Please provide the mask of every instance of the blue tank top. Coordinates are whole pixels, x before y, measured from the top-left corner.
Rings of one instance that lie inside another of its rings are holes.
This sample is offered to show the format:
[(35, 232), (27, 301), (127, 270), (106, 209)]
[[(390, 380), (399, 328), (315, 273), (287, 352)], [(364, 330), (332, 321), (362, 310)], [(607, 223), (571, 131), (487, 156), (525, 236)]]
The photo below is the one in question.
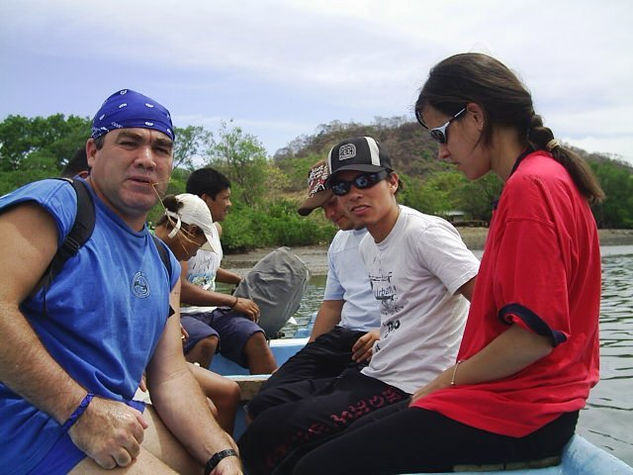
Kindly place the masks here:
[[(95, 204), (95, 227), (92, 235), (76, 255), (67, 261), (46, 292), (46, 316), (42, 315), (43, 288), (23, 302), (20, 308), (47, 350), (76, 381), (89, 391), (103, 397), (123, 401), (132, 399), (144, 370), (152, 356), (169, 314), (169, 294), (180, 274), (180, 266), (170, 251), (173, 275), (169, 276), (147, 228), (139, 232), (133, 231), (92, 192)], [(0, 382), (0, 465), (16, 473), (26, 472), (44, 455), (61, 434), (61, 425), (47, 414), (38, 410)], [(46, 180), (32, 183), (0, 198), (0, 213), (11, 206), (28, 201), (35, 202), (52, 215), (58, 227), (58, 246), (70, 230), (75, 219), (77, 198), (71, 185), (61, 180)]]

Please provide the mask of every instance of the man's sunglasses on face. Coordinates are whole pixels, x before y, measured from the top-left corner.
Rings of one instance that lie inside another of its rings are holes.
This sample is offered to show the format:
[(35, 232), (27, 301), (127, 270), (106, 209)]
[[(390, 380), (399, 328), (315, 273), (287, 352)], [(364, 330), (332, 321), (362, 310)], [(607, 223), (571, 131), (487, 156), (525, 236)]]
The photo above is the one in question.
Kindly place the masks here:
[(442, 125), (438, 127), (429, 129), (427, 125), (423, 121), (422, 114), (420, 110), (415, 110), (416, 118), (418, 121), (424, 128), (428, 129), (430, 133), (432, 138), (437, 142), (441, 144), (446, 144), (448, 139), (447, 134), (447, 129), (450, 124), (467, 110), (464, 107), (447, 121)]
[(390, 172), (383, 170), (372, 173), (363, 173), (358, 175), (352, 180), (347, 181), (336, 178), (332, 179), (330, 186), (333, 193), (338, 196), (346, 195), (350, 191), (352, 184), (358, 189), (366, 189), (372, 187), (382, 180), (388, 177)]

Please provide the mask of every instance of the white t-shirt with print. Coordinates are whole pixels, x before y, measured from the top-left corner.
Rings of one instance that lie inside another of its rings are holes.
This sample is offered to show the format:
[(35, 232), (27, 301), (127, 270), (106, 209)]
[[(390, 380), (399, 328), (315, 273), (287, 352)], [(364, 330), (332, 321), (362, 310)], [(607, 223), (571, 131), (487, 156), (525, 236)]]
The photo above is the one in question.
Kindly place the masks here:
[(362, 370), (364, 374), (399, 388), (408, 393), (413, 393), (455, 362), (466, 321), (469, 304), (465, 297), (454, 293), (478, 273), (479, 261), (466, 247), (456, 229), (448, 222), (438, 217), (423, 214), (410, 208), (400, 206), (400, 214), (392, 230), (384, 240), (377, 244), (369, 234), (361, 241), (360, 252), (367, 269), (374, 297), (378, 300), (381, 314), (380, 339), (374, 344), (374, 353), (368, 366)]
[[(210, 291), (215, 291), (215, 282), (217, 270), (219, 269), (223, 256), (223, 251), (220, 240), (219, 234), (215, 225), (210, 228), (212, 228), (212, 243), (203, 245), (194, 256), (187, 261), (188, 268), (186, 277), (187, 281), (204, 289)], [(180, 310), (181, 314), (187, 314), (211, 311), (218, 307), (212, 306), (190, 306), (182, 305)]]

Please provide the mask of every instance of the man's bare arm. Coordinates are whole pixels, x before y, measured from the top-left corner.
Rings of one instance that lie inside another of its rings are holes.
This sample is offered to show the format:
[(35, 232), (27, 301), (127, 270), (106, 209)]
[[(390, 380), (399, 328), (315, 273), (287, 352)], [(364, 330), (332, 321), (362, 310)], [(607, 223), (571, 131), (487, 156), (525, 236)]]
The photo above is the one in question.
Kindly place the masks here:
[[(33, 203), (26, 203), (9, 210), (0, 215), (0, 260), (3, 264), (3, 271), (0, 275), (0, 342), (0, 378), (6, 386), (43, 411), (49, 414), (61, 424), (65, 422), (86, 395), (88, 391), (73, 380), (46, 350), (19, 308), (20, 303), (29, 295), (57, 251), (58, 233), (54, 220), (44, 209)], [(141, 413), (123, 404), (95, 397), (84, 413), (72, 427), (69, 432), (74, 442), (104, 468), (110, 468), (117, 464), (125, 467), (138, 453), (146, 425)], [(93, 431), (93, 427), (100, 427), (98, 432)]]
[(476, 276), (472, 278), (467, 282), (460, 287), (457, 292), (462, 294), (466, 299), (470, 301), (472, 300), (472, 296), (474, 289), (476, 280)]
[[(200, 306), (227, 306), (238, 312), (245, 314), (253, 321), (257, 321), (260, 314), (259, 308), (255, 302), (246, 298), (236, 298), (235, 296), (207, 290), (183, 279), (181, 287), (181, 302), (184, 304)], [(187, 261), (180, 261), (183, 276), (186, 276), (188, 267)]]
[(237, 285), (241, 282), (242, 278), (241, 276), (235, 273), (222, 268), (218, 268), (216, 275), (216, 281), (229, 284), (233, 284)]
[[(223, 431), (214, 418), (202, 390), (187, 367), (183, 355), (180, 337), (180, 322), (179, 311), (170, 317), (147, 370), (147, 382), (155, 409), (167, 427), (195, 459), (202, 465), (214, 454), (222, 450), (236, 447), (234, 441)], [(228, 473), (239, 473), (241, 469), (239, 460), (235, 457), (227, 457), (220, 462), (219, 468), (226, 469)], [(179, 284), (171, 296), (171, 307), (178, 310)]]
[(20, 303), (26, 298), (38, 282), (57, 250), (58, 233), (54, 220), (44, 209), (34, 204), (24, 204), (7, 211), (0, 216), (0, 260), (3, 264), (3, 270), (0, 274), (0, 357), (0, 379), (11, 389), (62, 423), (67, 419), (86, 394), (85, 390), (72, 379), (47, 352), (19, 308)]
[(326, 333), (335, 327), (341, 321), (341, 313), (344, 302), (344, 300), (324, 300), (321, 305), (318, 312), (309, 341), (312, 342), (320, 335)]
[(520, 371), (536, 361), (550, 354), (553, 348), (551, 340), (545, 336), (537, 334), (516, 324), (512, 324), (509, 328), (494, 339), (485, 347), (470, 358), (449, 368), (439, 375), (432, 381), (417, 391), (412, 397), (413, 402), (439, 389), (450, 387), (452, 379), (457, 385), (482, 383), (508, 377)]

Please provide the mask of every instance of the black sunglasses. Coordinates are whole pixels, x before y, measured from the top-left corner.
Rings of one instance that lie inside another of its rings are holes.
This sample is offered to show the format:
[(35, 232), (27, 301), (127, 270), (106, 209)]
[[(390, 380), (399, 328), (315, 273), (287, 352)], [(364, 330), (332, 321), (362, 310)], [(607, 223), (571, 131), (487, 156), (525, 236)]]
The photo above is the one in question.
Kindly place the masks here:
[(442, 125), (438, 127), (429, 129), (427, 125), (423, 121), (421, 110), (416, 110), (415, 113), (417, 121), (425, 128), (429, 130), (432, 138), (437, 142), (441, 144), (446, 144), (448, 139), (447, 133), (447, 129), (449, 125), (466, 111), (466, 107), (464, 107), (447, 121), (447, 122)]
[(350, 191), (352, 184), (358, 189), (366, 189), (372, 187), (382, 180), (389, 176), (390, 172), (385, 170), (372, 173), (361, 173), (352, 180), (347, 181), (335, 178), (331, 181), (330, 186), (333, 193), (338, 196), (346, 195)]

